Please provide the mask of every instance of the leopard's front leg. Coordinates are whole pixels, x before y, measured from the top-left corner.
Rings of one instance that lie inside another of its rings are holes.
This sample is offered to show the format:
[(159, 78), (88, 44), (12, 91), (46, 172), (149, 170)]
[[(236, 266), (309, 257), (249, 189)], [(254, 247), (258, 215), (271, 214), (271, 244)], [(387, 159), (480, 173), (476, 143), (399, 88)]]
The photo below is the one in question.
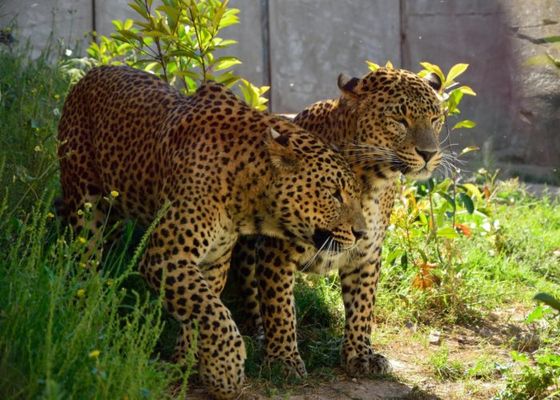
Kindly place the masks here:
[(196, 333), (198, 335), (197, 348), (200, 375), (202, 380), (214, 396), (219, 399), (232, 399), (238, 395), (244, 380), (244, 365), (246, 354), (244, 343), (230, 312), (221, 301), (215, 287), (208, 283), (198, 265), (202, 256), (211, 244), (204, 245), (201, 237), (192, 231), (192, 227), (179, 224), (177, 218), (187, 213), (187, 209), (180, 207), (171, 207), (152, 234), (149, 246), (140, 265), (140, 270), (154, 289), (164, 291), (166, 308), (182, 325), (181, 348), (188, 348)]
[(339, 272), (346, 318), (345, 325), (345, 334), (342, 349), (342, 363), (348, 374), (352, 376), (360, 376), (368, 374), (384, 374), (389, 372), (391, 368), (387, 359), (374, 351), (371, 342), (371, 336), (373, 324), (373, 308), (375, 301), (377, 283), (379, 278), (381, 262), (380, 257), (380, 249), (373, 254), (363, 254), (357, 262), (351, 266), (350, 270), (341, 269)]
[(369, 374), (387, 374), (391, 369), (389, 361), (383, 356), (375, 352), (371, 343), (371, 336), (373, 325), (373, 309), (376, 298), (377, 285), (380, 275), (382, 246), (393, 206), (395, 194), (395, 185), (389, 185), (383, 188), (367, 193), (362, 201), (362, 205), (368, 226), (368, 234), (359, 243), (357, 252), (352, 258), (352, 263), (339, 269), (345, 313), (345, 334), (342, 349), (342, 360), (343, 366), (349, 375), (354, 376)]
[(258, 257), (256, 268), (260, 306), (265, 337), (265, 345), (266, 359), (268, 363), (278, 361), (286, 368), (288, 373), (301, 377), (307, 374), (304, 363), (298, 351), (296, 329), (295, 301), (293, 291), (296, 269), (296, 265), (290, 257), (292, 246), (289, 242), (282, 240), (263, 236), (258, 239), (257, 250)]

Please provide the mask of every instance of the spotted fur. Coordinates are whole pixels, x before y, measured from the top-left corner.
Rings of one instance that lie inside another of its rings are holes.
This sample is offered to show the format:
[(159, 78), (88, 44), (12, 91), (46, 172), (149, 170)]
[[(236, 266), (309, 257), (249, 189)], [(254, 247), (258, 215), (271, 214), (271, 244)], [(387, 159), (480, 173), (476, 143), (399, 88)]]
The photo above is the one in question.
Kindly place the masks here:
[(402, 174), (415, 178), (427, 178), (444, 159), (439, 142), (439, 134), (442, 123), (442, 111), (436, 91), (442, 84), (434, 75), (423, 79), (406, 70), (381, 68), (361, 78), (339, 77), (340, 98), (315, 103), (298, 114), (294, 121), (303, 128), (318, 134), (328, 142), (340, 149), (351, 165), (360, 182), (362, 190), (361, 204), (366, 217), (367, 231), (352, 251), (332, 251), (317, 255), (315, 248), (283, 240), (266, 238), (250, 239), (243, 238), (234, 250), (232, 270), (239, 272), (242, 278), (247, 311), (256, 325), (264, 327), (266, 356), (270, 361), (279, 360), (297, 375), (306, 375), (305, 367), (297, 348), (292, 288), (295, 269), (318, 272), (337, 268), (340, 277), (346, 318), (344, 340), (342, 346), (342, 363), (348, 373), (353, 376), (371, 373), (386, 373), (391, 366), (383, 356), (375, 352), (370, 341), (377, 284), (380, 275), (382, 245), (393, 206), (397, 178)]
[[(61, 176), (64, 209), (71, 224), (84, 236), (84, 226), (91, 232), (91, 241), (98, 240), (109, 206), (121, 216), (132, 218), (147, 226), (164, 206), (163, 214), (150, 238), (148, 247), (140, 264), (140, 270), (152, 287), (164, 291), (166, 308), (183, 326), (177, 346), (178, 359), (183, 356), (192, 339), (194, 325), (198, 327), (198, 355), (200, 376), (214, 396), (225, 399), (236, 397), (243, 382), (246, 353), (243, 340), (228, 310), (220, 301), (233, 245), (240, 235), (263, 234), (317, 247), (327, 240), (336, 242), (342, 248), (353, 246), (356, 240), (355, 233), (365, 231), (365, 222), (359, 206), (359, 184), (344, 159), (318, 138), (284, 119), (255, 111), (240, 101), (226, 87), (213, 83), (204, 84), (192, 97), (186, 97), (153, 75), (125, 67), (100, 67), (92, 70), (73, 88), (66, 101), (59, 128)], [(91, 224), (79, 211), (87, 201), (93, 205)], [(111, 191), (119, 192), (118, 198), (111, 197)]]

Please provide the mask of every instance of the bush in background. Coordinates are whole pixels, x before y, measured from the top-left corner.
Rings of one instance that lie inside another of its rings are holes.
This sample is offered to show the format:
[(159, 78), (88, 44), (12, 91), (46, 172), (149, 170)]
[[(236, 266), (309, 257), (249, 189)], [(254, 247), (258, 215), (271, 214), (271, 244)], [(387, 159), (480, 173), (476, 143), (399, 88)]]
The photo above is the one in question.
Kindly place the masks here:
[[(249, 106), (265, 111), (267, 100), (263, 95), (269, 90), (268, 86), (258, 87), (234, 74), (230, 67), (242, 63), (238, 58), (228, 55), (219, 56), (218, 53), (223, 53), (237, 41), (218, 37), (223, 29), (238, 23), (238, 9), (228, 7), (229, 0), (208, 0), (204, 1), (190, 0), (162, 0), (161, 5), (155, 7), (152, 0), (134, 0), (128, 4), (135, 11), (136, 19), (113, 20), (115, 31), (110, 37), (99, 35), (87, 50), (89, 58), (73, 61), (74, 66), (86, 66), (107, 64), (120, 65), (124, 64), (153, 73), (178, 88), (187, 95), (192, 93), (204, 82), (212, 80), (230, 87), (236, 86)], [(82, 74), (80, 69), (72, 68), (79, 78)]]

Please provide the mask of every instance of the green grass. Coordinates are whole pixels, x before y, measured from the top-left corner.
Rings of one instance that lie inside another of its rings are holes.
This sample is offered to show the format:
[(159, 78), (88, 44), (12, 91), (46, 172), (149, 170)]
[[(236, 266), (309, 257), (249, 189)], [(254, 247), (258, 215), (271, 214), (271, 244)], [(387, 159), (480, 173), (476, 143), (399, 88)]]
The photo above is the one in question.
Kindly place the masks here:
[(161, 360), (175, 341), (159, 341), (174, 336), (175, 327), (163, 313), (160, 300), (151, 294), (135, 269), (134, 248), (131, 229), (107, 254), (102, 273), (81, 267), (77, 261), (84, 247), (71, 237), (54, 217), (53, 199), (58, 187), (58, 163), (56, 159), (56, 128), (64, 99), (69, 87), (69, 79), (55, 63), (49, 62), (47, 53), (33, 61), (24, 53), (0, 52), (0, 163), (3, 171), (0, 175), (0, 262), (0, 399), (63, 398), (130, 399), (171, 398), (171, 388), (185, 376), (176, 365)]
[[(139, 241), (129, 226), (124, 237), (106, 255), (102, 273), (82, 268), (77, 262), (82, 248), (53, 217), (53, 198), (58, 189), (55, 131), (63, 100), (69, 86), (69, 78), (44, 57), (31, 61), (26, 55), (0, 52), (0, 160), (4, 160), (4, 173), (0, 175), (1, 188), (7, 193), (0, 193), (0, 297), (0, 399), (50, 398), (155, 399), (172, 397), (171, 389), (186, 376), (177, 366), (166, 362), (174, 343), (178, 325), (162, 311), (160, 299), (149, 291), (135, 269), (134, 253)], [(557, 200), (530, 197), (514, 182), (496, 184), (492, 201), (476, 200), (477, 213), (470, 214), (461, 208), (457, 215), (458, 222), (470, 224), (473, 235), (428, 240), (426, 227), (416, 219), (403, 223), (409, 214), (402, 202), (398, 202), (394, 220), (384, 247), (384, 260), (375, 313), (378, 324), (399, 331), (405, 323), (451, 328), (457, 325), (473, 326), (485, 320), (488, 313), (512, 304), (521, 304), (529, 308), (535, 293), (544, 291), (557, 296), (560, 292), (560, 205)], [(319, 277), (298, 275), (295, 290), (300, 350), (311, 376), (323, 380), (332, 380), (338, 372), (344, 313), (337, 276)], [(296, 380), (285, 380), (276, 368), (268, 369), (262, 367), (263, 348), (258, 340), (246, 338), (249, 357), (246, 366), (248, 376), (267, 380), (270, 393), (284, 393)], [(454, 365), (442, 350), (429, 361), (442, 380), (490, 377), (494, 370), (485, 367), (485, 361), (470, 367)], [(524, 381), (511, 371), (510, 398), (528, 385), (536, 391), (535, 382), (548, 381), (557, 372), (547, 364), (542, 370), (523, 369)], [(414, 288), (422, 254), (436, 264), (437, 285), (426, 289)], [(545, 354), (557, 348), (560, 342), (556, 323), (539, 328), (541, 347), (538, 354)], [(407, 186), (420, 202), (427, 198), (421, 186)], [(445, 200), (436, 196), (434, 200), (438, 216), (446, 213)], [(412, 234), (411, 243), (403, 243), (403, 231), (406, 227)], [(410, 245), (410, 254), (404, 258), (402, 249)], [(480, 188), (489, 182), (478, 181)]]
[(432, 367), (434, 373), (438, 379), (443, 380), (455, 380), (461, 378), (465, 373), (465, 366), (460, 362), (456, 360), (449, 360), (449, 350), (444, 346), (438, 349), (438, 351), (434, 352), (430, 358), (429, 362)]
[(30, 59), (26, 50), (21, 53), (12, 53), (0, 47), (0, 147), (2, 151), (0, 155), (6, 161), (6, 172), (0, 181), (0, 187), (9, 189), (8, 202), (10, 214), (23, 210), (27, 210), (39, 199), (46, 188), (56, 187), (57, 183), (58, 163), (56, 157), (56, 129), (65, 96), (69, 88), (69, 79), (50, 58), (50, 53), (46, 51), (34, 61)]
[(164, 327), (161, 302), (152, 298), (144, 288), (138, 291), (132, 288), (137, 275), (133, 268), (138, 257), (131, 259), (125, 246), (107, 257), (122, 269), (117, 272), (108, 267), (101, 273), (81, 267), (77, 261), (85, 246), (62, 232), (50, 216), (49, 206), (52, 196), (38, 202), (35, 209), (27, 217), (1, 233), (2, 249), (10, 249), (0, 254), (0, 398), (11, 399), (46, 398), (50, 399), (71, 398), (168, 398), (170, 384), (180, 376), (176, 366), (159, 361), (156, 351), (160, 335)]

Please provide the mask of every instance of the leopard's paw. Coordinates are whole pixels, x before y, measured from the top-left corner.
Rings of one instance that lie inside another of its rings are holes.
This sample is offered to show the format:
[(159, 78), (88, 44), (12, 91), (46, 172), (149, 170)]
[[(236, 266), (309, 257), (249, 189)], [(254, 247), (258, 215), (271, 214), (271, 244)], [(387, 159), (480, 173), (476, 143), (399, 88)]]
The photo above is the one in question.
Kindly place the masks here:
[(265, 360), (266, 365), (272, 368), (276, 365), (279, 365), (284, 375), (288, 377), (305, 378), (307, 375), (305, 364), (301, 358), (298, 353), (297, 355), (290, 357), (267, 357)]
[(347, 360), (344, 367), (349, 376), (356, 377), (373, 374), (374, 375), (382, 375), (389, 374), (392, 370), (391, 364), (387, 358), (380, 354), (375, 353), (372, 351), (365, 355), (358, 355)]

